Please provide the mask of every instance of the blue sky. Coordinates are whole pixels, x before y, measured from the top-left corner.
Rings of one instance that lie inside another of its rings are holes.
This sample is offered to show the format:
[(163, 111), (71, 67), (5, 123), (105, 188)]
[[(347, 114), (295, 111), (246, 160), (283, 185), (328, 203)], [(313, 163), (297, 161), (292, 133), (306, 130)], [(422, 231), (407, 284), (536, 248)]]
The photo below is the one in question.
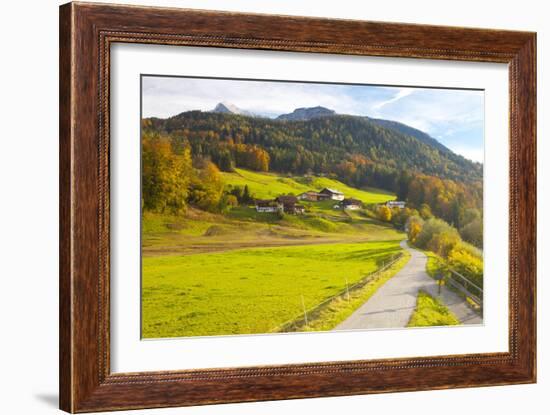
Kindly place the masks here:
[(162, 77), (151, 77), (147, 76), (142, 78), (143, 86), (143, 117), (167, 117), (191, 110), (212, 110), (218, 102), (229, 102), (240, 108), (269, 117), (291, 112), (296, 108), (321, 105), (342, 114), (359, 115), (398, 121), (424, 131), (458, 154), (475, 161), (483, 162), (484, 112), (484, 92), (480, 91), (379, 86), (301, 83), (285, 82), (227, 80), (192, 78)]

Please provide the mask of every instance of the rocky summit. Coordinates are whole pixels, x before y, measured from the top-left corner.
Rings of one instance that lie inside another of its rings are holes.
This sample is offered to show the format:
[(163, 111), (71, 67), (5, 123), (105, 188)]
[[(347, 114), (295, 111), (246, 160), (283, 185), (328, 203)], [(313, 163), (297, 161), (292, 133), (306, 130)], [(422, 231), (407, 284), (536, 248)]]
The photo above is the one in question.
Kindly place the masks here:
[(336, 115), (336, 112), (327, 108), (320, 106), (304, 108), (299, 108), (295, 109), (292, 113), (287, 114), (283, 114), (277, 117), (278, 120), (303, 121), (317, 118)]

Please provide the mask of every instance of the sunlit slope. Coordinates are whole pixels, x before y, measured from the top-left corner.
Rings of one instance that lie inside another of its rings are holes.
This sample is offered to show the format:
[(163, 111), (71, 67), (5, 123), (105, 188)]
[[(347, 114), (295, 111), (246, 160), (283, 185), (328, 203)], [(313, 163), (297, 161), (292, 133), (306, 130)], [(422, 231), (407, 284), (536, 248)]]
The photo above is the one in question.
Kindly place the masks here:
[(350, 187), (337, 180), (325, 177), (310, 176), (304, 177), (286, 177), (281, 175), (270, 173), (262, 173), (254, 172), (242, 169), (237, 169), (232, 173), (223, 173), (224, 182), (228, 185), (248, 186), (254, 198), (274, 198), (280, 195), (289, 194), (297, 195), (303, 192), (311, 190), (318, 191), (326, 187), (338, 190), (344, 193), (346, 197), (356, 198), (366, 204), (377, 203), (382, 203), (386, 201), (395, 199), (395, 195), (380, 189), (368, 189), (362, 190)]
[(142, 335), (146, 338), (266, 333), (276, 331), (281, 324), (302, 316), (304, 307), (308, 309), (345, 290), (347, 284), (352, 284), (380, 267), (401, 251), (398, 239), (391, 241), (311, 245), (305, 246), (244, 249), (214, 253), (178, 256), (148, 257), (143, 259)]

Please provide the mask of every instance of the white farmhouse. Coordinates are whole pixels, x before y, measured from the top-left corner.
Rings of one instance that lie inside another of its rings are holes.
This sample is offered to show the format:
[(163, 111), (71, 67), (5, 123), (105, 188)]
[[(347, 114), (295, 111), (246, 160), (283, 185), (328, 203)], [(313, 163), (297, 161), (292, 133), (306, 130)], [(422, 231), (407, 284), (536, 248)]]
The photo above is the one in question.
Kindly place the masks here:
[(403, 201), (387, 201), (386, 204), (386, 206), (390, 208), (394, 208), (396, 207), (400, 209), (404, 209), (406, 207), (406, 203)]
[(362, 203), (359, 199), (347, 198), (349, 199), (344, 199), (341, 203), (343, 209), (348, 210), (358, 210), (362, 208)]
[(329, 195), (328, 196), (333, 200), (343, 201), (345, 197), (343, 193), (335, 189), (327, 188), (325, 188), (320, 191), (321, 194)]
[(256, 200), (255, 203), (255, 207), (257, 212), (264, 213), (273, 213), (284, 210), (283, 209), (283, 204), (278, 202), (274, 200)]

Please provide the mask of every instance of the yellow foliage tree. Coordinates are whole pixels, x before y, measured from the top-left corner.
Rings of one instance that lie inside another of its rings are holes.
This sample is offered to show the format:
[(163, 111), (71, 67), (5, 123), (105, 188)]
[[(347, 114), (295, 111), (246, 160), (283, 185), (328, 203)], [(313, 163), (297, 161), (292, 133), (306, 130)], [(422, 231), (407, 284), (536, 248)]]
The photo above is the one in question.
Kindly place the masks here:
[(143, 205), (145, 209), (153, 211), (177, 213), (185, 209), (188, 188), (193, 175), (191, 155), (189, 147), (184, 147), (179, 154), (174, 152), (169, 139), (156, 134), (145, 134), (142, 138), (142, 189)]
[(390, 222), (392, 217), (392, 211), (388, 206), (384, 205), (382, 206), (380, 206), (378, 210), (378, 215), (381, 220), (386, 222)]
[(193, 182), (191, 188), (190, 201), (196, 206), (204, 210), (212, 211), (216, 211), (219, 207), (220, 202), (223, 192), (224, 183), (220, 172), (216, 165), (209, 161), (205, 161), (197, 176)]
[(418, 221), (413, 221), (410, 225), (408, 237), (411, 242), (414, 243), (418, 235), (421, 231), (422, 230), (422, 226), (420, 222)]
[(479, 286), (483, 286), (483, 261), (481, 255), (476, 255), (464, 247), (464, 244), (458, 244), (448, 253), (448, 260), (451, 267), (472, 280)]

